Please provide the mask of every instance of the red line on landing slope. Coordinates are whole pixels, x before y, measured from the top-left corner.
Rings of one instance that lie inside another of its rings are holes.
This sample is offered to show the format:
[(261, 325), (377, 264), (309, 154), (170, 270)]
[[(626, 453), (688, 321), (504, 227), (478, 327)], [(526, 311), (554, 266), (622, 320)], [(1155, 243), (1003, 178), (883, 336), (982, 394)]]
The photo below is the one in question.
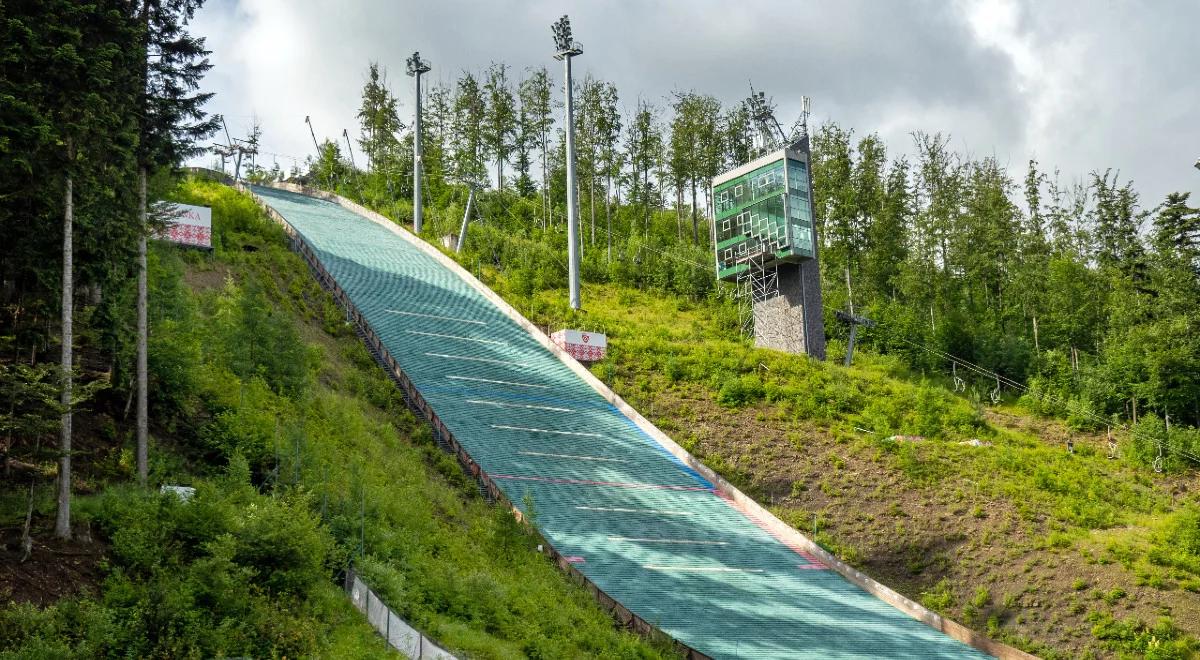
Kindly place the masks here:
[(527, 476), (495, 474), (488, 475), (493, 479), (540, 481), (549, 483), (606, 486), (628, 488), (674, 490), (706, 492), (714, 492), (714, 489), (701, 487), (673, 485), (650, 484), (623, 482), (612, 482)]

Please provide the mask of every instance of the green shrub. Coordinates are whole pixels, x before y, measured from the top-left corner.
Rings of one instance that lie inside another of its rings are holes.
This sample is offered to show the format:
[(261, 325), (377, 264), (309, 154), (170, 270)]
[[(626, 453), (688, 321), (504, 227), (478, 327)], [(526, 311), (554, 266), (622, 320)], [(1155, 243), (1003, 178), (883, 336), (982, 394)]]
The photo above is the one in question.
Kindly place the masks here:
[(756, 375), (747, 375), (728, 378), (720, 388), (717, 399), (721, 405), (732, 408), (744, 407), (760, 401), (764, 398), (765, 393), (761, 379)]
[(946, 613), (954, 607), (956, 600), (949, 579), (943, 578), (931, 590), (921, 592), (920, 597), (921, 603), (926, 607), (937, 612)]

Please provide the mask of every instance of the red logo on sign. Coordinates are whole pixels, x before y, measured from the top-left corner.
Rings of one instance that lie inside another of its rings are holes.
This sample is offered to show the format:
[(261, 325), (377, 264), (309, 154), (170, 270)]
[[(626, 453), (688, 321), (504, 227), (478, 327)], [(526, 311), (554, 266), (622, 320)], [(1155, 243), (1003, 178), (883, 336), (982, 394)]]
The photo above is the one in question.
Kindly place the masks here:
[(589, 342), (589, 335), (583, 332), (582, 336), (582, 340), (585, 344)]

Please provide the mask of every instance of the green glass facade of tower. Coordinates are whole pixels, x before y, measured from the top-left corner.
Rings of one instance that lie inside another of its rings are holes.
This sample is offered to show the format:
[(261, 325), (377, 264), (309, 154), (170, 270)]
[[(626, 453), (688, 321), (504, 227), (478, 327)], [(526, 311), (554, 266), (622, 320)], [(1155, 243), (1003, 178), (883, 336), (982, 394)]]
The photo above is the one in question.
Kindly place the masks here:
[(716, 177), (713, 182), (716, 240), (715, 252), (717, 277), (724, 280), (733, 280), (749, 267), (752, 259), (766, 265), (777, 263), (795, 263), (815, 257), (815, 244), (810, 201), (809, 169), (803, 153), (783, 149)]

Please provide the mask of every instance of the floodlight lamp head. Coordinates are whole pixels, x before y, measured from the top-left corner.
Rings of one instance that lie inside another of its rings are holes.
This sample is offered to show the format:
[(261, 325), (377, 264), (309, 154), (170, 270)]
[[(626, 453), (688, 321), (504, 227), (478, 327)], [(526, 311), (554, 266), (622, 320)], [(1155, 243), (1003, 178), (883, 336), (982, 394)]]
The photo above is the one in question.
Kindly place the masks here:
[(304, 120), (306, 124), (310, 124), (311, 126), (311, 121), (310, 116), (306, 115)]
[(571, 28), (568, 15), (563, 15), (560, 19), (551, 26), (556, 48), (556, 59), (578, 55), (583, 52), (581, 45), (577, 42), (573, 41)]
[(1196, 168), (1196, 169), (1200, 170), (1200, 158), (1198, 158), (1195, 163), (1194, 165)]
[(428, 62), (421, 59), (419, 52), (415, 52), (407, 60), (407, 74), (410, 76), (418, 76), (429, 71), (431, 67)]

